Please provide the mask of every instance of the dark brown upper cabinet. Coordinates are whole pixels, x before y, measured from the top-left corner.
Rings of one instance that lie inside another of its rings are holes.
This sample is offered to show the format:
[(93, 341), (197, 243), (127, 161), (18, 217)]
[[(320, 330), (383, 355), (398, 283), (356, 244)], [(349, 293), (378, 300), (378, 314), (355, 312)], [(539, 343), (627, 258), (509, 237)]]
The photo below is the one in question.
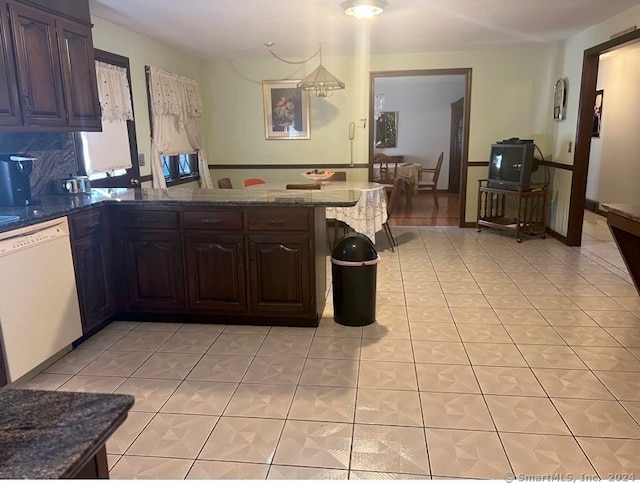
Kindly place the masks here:
[(12, 44), (7, 5), (4, 0), (0, 0), (0, 127), (5, 126), (21, 126), (22, 120), (20, 106), (18, 99), (18, 93), (13, 49), (10, 47)]
[[(6, 131), (101, 131), (101, 114), (98, 99), (93, 49), (90, 24), (81, 22), (55, 14), (50, 9), (38, 8), (15, 1), (4, 0), (0, 3), (3, 19), (2, 51), (6, 71), (1, 82), (8, 82), (9, 92), (6, 99), (0, 97), (0, 127)], [(10, 94), (12, 90), (17, 92), (20, 122), (11, 124), (9, 120)], [(5, 34), (7, 13), (12, 35)]]

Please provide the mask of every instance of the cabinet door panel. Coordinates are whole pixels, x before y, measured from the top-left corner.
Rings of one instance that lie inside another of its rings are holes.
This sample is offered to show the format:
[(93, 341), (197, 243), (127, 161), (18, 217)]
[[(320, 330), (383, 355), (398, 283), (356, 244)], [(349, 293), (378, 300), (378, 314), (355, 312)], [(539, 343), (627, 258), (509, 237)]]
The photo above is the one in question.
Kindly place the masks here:
[(186, 251), (188, 291), (190, 307), (194, 309), (213, 310), (224, 312), (241, 312), (247, 308), (244, 270), (244, 239), (241, 235), (235, 236), (224, 236), (206, 233), (185, 234), (185, 247)]
[(98, 101), (96, 76), (91, 31), (88, 27), (58, 18), (56, 23), (64, 89), (68, 126), (74, 128), (80, 128), (84, 131), (101, 131), (101, 113)]
[(0, 126), (18, 126), (22, 124), (21, 113), (18, 98), (17, 81), (16, 79), (14, 58), (9, 26), (7, 5), (4, 1), (0, 1)]
[(128, 292), (130, 308), (134, 309), (167, 310), (174, 310), (183, 309), (185, 305), (184, 278), (181, 243), (179, 234), (149, 233), (125, 233), (123, 238), (126, 276), (128, 281)]
[(60, 67), (54, 21), (50, 15), (28, 7), (16, 4), (9, 4), (10, 16), (13, 28), (18, 80), (24, 121), (24, 125), (59, 127), (66, 126), (66, 120)]
[(98, 237), (87, 237), (74, 244), (74, 261), (76, 269), (76, 278), (81, 308), (83, 331), (85, 333), (104, 322), (113, 312), (113, 301), (111, 267), (110, 257), (111, 251), (107, 236), (103, 235)]
[(253, 312), (266, 314), (291, 313), (308, 313), (311, 309), (313, 296), (311, 288), (310, 238), (306, 235), (289, 235), (279, 234), (275, 235), (254, 236), (250, 237), (251, 308)]

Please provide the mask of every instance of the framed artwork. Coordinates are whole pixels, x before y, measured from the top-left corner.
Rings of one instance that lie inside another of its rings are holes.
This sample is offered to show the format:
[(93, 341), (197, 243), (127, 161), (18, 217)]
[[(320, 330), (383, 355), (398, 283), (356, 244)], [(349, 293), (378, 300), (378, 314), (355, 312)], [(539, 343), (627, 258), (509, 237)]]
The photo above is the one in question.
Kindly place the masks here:
[(275, 139), (310, 139), (309, 118), (309, 93), (297, 87), (298, 80), (283, 80), (279, 81), (263, 81), (263, 96), (265, 131), (266, 140)]
[(381, 112), (379, 117), (376, 121), (376, 126), (375, 135), (376, 133), (375, 144), (375, 148), (393, 148), (397, 147), (398, 111), (387, 111), (385, 112)]
[(601, 124), (603, 103), (603, 90), (597, 90), (596, 92), (594, 106), (593, 126), (592, 129), (592, 137), (600, 137)]

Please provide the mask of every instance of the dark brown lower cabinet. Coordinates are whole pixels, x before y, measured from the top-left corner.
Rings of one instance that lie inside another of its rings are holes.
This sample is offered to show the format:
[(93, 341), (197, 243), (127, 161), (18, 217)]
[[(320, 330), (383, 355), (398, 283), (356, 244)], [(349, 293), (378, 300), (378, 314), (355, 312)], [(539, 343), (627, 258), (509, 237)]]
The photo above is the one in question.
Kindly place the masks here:
[(189, 307), (196, 311), (211, 311), (223, 313), (239, 313), (247, 311), (244, 236), (206, 232), (186, 232), (185, 237), (185, 252), (187, 276)]
[(180, 232), (158, 232), (136, 231), (126, 230), (122, 239), (128, 306), (131, 311), (143, 310), (154, 311), (184, 311), (186, 307), (182, 243)]

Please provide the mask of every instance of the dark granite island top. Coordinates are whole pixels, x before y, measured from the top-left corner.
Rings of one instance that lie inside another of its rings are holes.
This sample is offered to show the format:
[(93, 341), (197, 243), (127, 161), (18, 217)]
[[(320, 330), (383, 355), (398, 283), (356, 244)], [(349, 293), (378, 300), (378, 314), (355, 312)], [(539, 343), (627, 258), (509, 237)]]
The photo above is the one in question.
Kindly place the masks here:
[(0, 388), (0, 479), (53, 479), (76, 477), (104, 446), (107, 439), (122, 423), (133, 404), (134, 396), (122, 395), (25, 390)]
[[(120, 205), (169, 204), (167, 205), (183, 206), (195, 203), (227, 207), (268, 206), (330, 206), (337, 207), (354, 206), (360, 198), (361, 191), (353, 188), (321, 190), (251, 189), (210, 189), (202, 190), (176, 187), (168, 189), (123, 188), (99, 189), (92, 189), (90, 195), (58, 195), (44, 196), (35, 201), (33, 205), (25, 207), (0, 207), (0, 232), (6, 231), (65, 216), (78, 211), (105, 204)], [(12, 217), (3, 222), (2, 216)]]
[(640, 205), (622, 204), (606, 204), (605, 202), (604, 207), (610, 212), (616, 214), (640, 223)]

